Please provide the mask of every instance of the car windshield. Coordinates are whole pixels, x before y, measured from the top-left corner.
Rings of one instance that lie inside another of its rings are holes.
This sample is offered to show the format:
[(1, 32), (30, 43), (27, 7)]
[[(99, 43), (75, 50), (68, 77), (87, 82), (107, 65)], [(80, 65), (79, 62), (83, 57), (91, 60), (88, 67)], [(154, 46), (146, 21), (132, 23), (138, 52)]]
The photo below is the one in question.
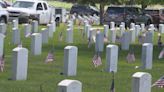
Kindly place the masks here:
[(92, 6), (90, 6), (90, 8), (96, 11), (99, 11), (96, 7)]
[(108, 6), (107, 13), (111, 14), (115, 14), (122, 13), (124, 12), (124, 8), (116, 7), (109, 7)]
[(19, 8), (32, 8), (34, 4), (34, 2), (21, 1), (17, 1), (11, 6)]
[(159, 10), (145, 10), (145, 13), (150, 14), (159, 14)]

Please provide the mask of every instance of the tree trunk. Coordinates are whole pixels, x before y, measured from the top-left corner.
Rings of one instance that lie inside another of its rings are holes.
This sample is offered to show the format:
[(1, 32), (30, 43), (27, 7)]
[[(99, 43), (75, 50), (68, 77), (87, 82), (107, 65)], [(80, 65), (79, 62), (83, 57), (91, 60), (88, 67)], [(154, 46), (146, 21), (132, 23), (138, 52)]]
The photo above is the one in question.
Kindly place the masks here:
[(100, 25), (103, 25), (103, 20), (104, 8), (105, 5), (102, 3), (100, 3)]

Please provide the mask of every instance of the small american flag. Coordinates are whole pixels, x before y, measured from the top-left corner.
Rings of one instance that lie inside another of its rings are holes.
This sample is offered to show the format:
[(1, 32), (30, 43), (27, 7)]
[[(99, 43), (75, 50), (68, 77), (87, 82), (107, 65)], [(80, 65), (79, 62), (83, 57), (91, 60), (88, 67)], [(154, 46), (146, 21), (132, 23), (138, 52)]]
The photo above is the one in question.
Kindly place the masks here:
[(161, 36), (160, 34), (158, 37), (158, 44), (157, 42), (158, 46), (158, 47), (162, 47), (163, 43), (162, 45)]
[(134, 53), (128, 53), (128, 54), (126, 58), (129, 64), (130, 63), (131, 63), (135, 61), (135, 57)]
[(4, 60), (5, 62), (4, 57), (5, 57), (4, 54), (0, 57), (0, 71), (3, 72), (4, 70)]
[(54, 56), (52, 52), (49, 52), (46, 58), (45, 63), (48, 63), (54, 61)]
[(163, 48), (158, 57), (160, 59), (162, 59), (164, 56), (164, 50)]
[(116, 42), (121, 42), (121, 37), (117, 35), (116, 36)]
[(164, 88), (164, 76), (163, 76), (155, 82), (152, 86), (152, 87), (155, 86), (156, 86), (160, 88)]
[(102, 65), (101, 58), (99, 55), (94, 55), (93, 59), (92, 60), (93, 63), (95, 67), (97, 67), (101, 65)]

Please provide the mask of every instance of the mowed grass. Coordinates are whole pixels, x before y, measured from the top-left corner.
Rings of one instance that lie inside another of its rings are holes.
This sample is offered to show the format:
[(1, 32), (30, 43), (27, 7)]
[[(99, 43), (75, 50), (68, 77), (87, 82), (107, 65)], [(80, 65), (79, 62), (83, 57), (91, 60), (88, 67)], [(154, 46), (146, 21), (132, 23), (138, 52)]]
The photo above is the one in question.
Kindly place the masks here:
[(48, 1), (48, 4), (56, 7), (62, 7), (68, 9), (70, 9), (71, 8), (73, 4), (71, 3), (58, 1)]
[[(23, 47), (27, 48), (29, 50), (28, 71), (28, 76), (27, 80), (23, 81), (18, 81), (10, 80), (11, 78), (12, 64), (12, 51), (16, 46), (11, 43), (12, 37), (11, 24), (8, 25), (7, 35), (5, 39), (5, 70), (4, 72), (0, 72), (0, 92), (57, 92), (57, 84), (64, 79), (73, 79), (81, 81), (83, 86), (83, 92), (109, 92), (110, 86), (111, 86), (112, 74), (108, 72), (105, 71), (106, 63), (106, 53), (105, 48), (107, 44), (105, 44), (104, 49), (104, 51), (101, 56), (103, 65), (95, 69), (92, 63), (92, 58), (94, 55), (94, 46), (93, 44), (91, 48), (87, 48), (87, 39), (82, 38), (81, 31), (80, 31), (76, 29), (78, 27), (75, 27), (74, 32), (74, 42), (73, 44), (69, 44), (65, 43), (66, 25), (65, 27), (62, 23), (58, 28), (57, 26), (57, 30), (54, 34), (54, 38), (53, 39), (49, 39), (49, 43), (48, 44), (44, 44), (42, 50), (42, 54), (37, 56), (33, 56), (30, 49), (31, 38), (25, 38), (23, 35), (23, 26), (21, 25), (20, 24), (19, 29), (21, 32), (21, 37), (23, 45)], [(153, 83), (162, 76), (164, 75), (164, 59), (159, 60), (158, 57), (159, 52), (163, 48), (158, 48), (156, 44), (157, 42), (157, 32), (155, 32), (154, 42), (153, 57), (153, 69), (149, 70), (135, 69), (135, 66), (141, 66), (141, 51), (142, 47), (139, 43), (135, 43), (130, 46), (134, 48), (134, 50), (136, 58), (136, 62), (131, 64), (127, 63), (126, 58), (128, 51), (123, 51), (119, 49), (118, 71), (115, 75), (115, 88), (116, 92), (131, 92), (132, 79), (132, 75), (137, 72), (147, 72), (151, 74), (152, 76), (152, 83)], [(77, 76), (72, 77), (68, 77), (63, 75), (61, 75), (63, 69), (63, 65), (64, 47), (68, 45), (78, 46), (78, 57), (77, 72)], [(55, 61), (51, 63), (47, 64), (44, 63), (46, 57), (48, 53), (53, 47), (55, 50)], [(153, 92), (164, 92), (164, 89), (160, 89), (153, 86), (152, 91)], [(62, 42), (58, 41), (59, 35), (62, 30), (63, 32), (63, 40)], [(47, 26), (39, 26), (40, 29)], [(120, 44), (118, 42), (117, 44), (120, 48)], [(164, 36), (162, 33), (162, 37)]]

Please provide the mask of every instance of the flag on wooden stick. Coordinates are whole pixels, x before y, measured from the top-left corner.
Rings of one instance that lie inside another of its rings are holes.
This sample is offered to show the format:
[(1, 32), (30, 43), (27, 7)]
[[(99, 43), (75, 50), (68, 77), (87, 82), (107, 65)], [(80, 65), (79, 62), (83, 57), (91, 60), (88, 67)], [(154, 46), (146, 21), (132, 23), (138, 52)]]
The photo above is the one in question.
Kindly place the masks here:
[(3, 72), (4, 70), (4, 65), (5, 59), (4, 59), (5, 57), (4, 53), (1, 57), (0, 55), (0, 71)]
[(162, 47), (163, 43), (162, 45), (161, 34), (159, 32), (158, 37), (158, 44), (157, 42), (158, 46), (158, 47)]
[(98, 54), (94, 55), (94, 56), (92, 60), (93, 63), (95, 67), (99, 67), (98, 66), (102, 65), (102, 63), (101, 58), (99, 54)]
[(128, 62), (128, 63), (132, 63), (135, 62), (135, 57), (133, 49), (130, 49), (130, 50), (126, 58)]
[(50, 51), (47, 56), (45, 62), (45, 63), (49, 63), (55, 60), (54, 59), (53, 51)]
[(163, 48), (158, 57), (160, 59), (162, 59), (164, 56), (164, 48)]
[(164, 76), (163, 76), (155, 82), (152, 86), (152, 87), (155, 86), (156, 86), (160, 88), (164, 88)]

